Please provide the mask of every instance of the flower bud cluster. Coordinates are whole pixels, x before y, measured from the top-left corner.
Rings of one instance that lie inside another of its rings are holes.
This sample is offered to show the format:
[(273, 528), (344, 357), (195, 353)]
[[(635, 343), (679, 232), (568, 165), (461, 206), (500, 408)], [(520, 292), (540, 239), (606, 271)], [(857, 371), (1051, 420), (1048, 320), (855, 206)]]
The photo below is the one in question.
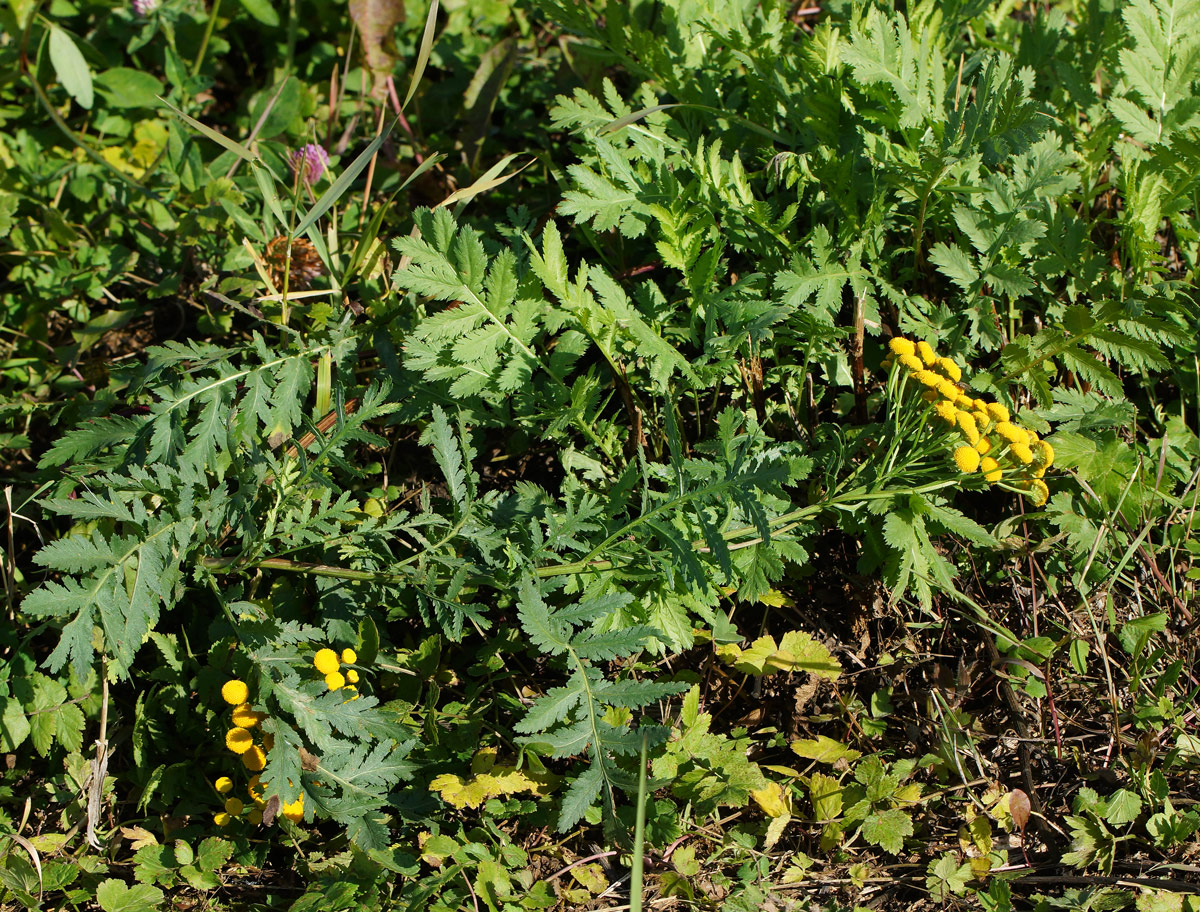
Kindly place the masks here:
[(954, 460), (959, 471), (966, 475), (981, 474), (988, 484), (1002, 483), (1029, 496), (1035, 506), (1042, 506), (1049, 498), (1049, 490), (1043, 478), (1054, 461), (1054, 449), (1032, 430), (1015, 421), (1002, 403), (971, 397), (960, 385), (962, 370), (952, 359), (939, 355), (928, 343), (895, 336), (889, 343), (891, 355), (883, 362), (886, 369), (898, 366), (922, 387), (921, 396), (936, 417), (959, 442), (954, 451)]

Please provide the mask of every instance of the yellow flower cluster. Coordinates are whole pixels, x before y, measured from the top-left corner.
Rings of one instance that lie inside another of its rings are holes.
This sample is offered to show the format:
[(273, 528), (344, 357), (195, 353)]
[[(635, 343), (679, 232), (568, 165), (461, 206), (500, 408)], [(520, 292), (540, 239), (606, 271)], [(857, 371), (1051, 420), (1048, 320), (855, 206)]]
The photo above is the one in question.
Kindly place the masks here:
[(970, 396), (958, 385), (962, 377), (962, 370), (952, 359), (941, 356), (926, 342), (896, 337), (889, 342), (891, 355), (885, 362), (885, 367), (897, 362), (923, 388), (922, 398), (931, 404), (934, 415), (963, 441), (954, 451), (954, 462), (961, 473), (969, 475), (979, 472), (989, 484), (1003, 482), (1027, 494), (1036, 506), (1044, 505), (1050, 495), (1043, 477), (1054, 462), (1054, 450), (1049, 443), (1040, 439), (1034, 431), (1015, 422), (1005, 405)]
[[(231, 720), (233, 725), (225, 733), (225, 747), (239, 756), (244, 767), (255, 774), (265, 768), (267, 755), (273, 744), (273, 735), (261, 732), (262, 745), (255, 743), (254, 732), (265, 717), (265, 713), (254, 710), (248, 701), (249, 689), (246, 683), (237, 679), (226, 681), (221, 690), (222, 699), (232, 706)], [(225, 799), (223, 811), (214, 815), (214, 823), (218, 826), (227, 826), (233, 818), (241, 816), (245, 806), (241, 799), (231, 796)], [(215, 780), (214, 787), (220, 795), (227, 795), (234, 787), (233, 781), (226, 775)], [(256, 801), (256, 807), (246, 816), (250, 822), (257, 825), (262, 819), (262, 802)]]
[(345, 648), (340, 655), (332, 648), (323, 648), (314, 655), (313, 664), (317, 671), (324, 676), (325, 684), (330, 691), (344, 690), (353, 695), (348, 700), (358, 699), (359, 694), (356, 686), (360, 679), (358, 671), (350, 667), (344, 674), (341, 670), (341, 664), (352, 665), (357, 661), (357, 655), (353, 649)]
[[(244, 766), (253, 774), (248, 781), (247, 793), (253, 807), (246, 815), (247, 822), (256, 826), (261, 824), (266, 803), (263, 798), (259, 773), (265, 768), (267, 754), (275, 744), (271, 733), (262, 732), (262, 745), (255, 744), (254, 733), (267, 714), (253, 710), (249, 702), (249, 688), (244, 682), (234, 679), (226, 682), (221, 691), (223, 700), (232, 706), (232, 727), (226, 732), (225, 743), (229, 750), (239, 755)], [(212, 785), (224, 802), (223, 810), (213, 815), (214, 824), (221, 827), (227, 826), (235, 817), (241, 817), (246, 808), (246, 803), (238, 797), (228, 794), (234, 790), (234, 781), (228, 776), (220, 776)], [(302, 791), (296, 801), (281, 805), (280, 814), (298, 824), (304, 818), (304, 796)], [(338, 670), (338, 655), (326, 648), (317, 654), (317, 667), (328, 666), (332, 657), (332, 673)], [(350, 664), (358, 660), (353, 650), (347, 649), (341, 655), (342, 661)], [(358, 673), (352, 669), (344, 676), (355, 683), (358, 679)]]

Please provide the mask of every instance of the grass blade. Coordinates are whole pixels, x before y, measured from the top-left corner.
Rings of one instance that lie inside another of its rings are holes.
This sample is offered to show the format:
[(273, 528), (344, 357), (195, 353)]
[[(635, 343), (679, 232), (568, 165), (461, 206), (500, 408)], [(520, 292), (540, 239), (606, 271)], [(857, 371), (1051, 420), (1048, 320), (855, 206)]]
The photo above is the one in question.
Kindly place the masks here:
[(438, 0), (433, 0), (430, 7), (421, 43), (408, 92), (401, 107), (402, 111), (412, 98), (421, 79), (431, 53), (437, 12), (439, 5)]
[(322, 195), (304, 217), (294, 231), (294, 236), (304, 235), (310, 226), (316, 222), (349, 188), (352, 183), (366, 167), (375, 153), (389, 135), (396, 122), (392, 121), (366, 148)]
[(258, 157), (252, 153), (249, 149), (188, 115), (160, 96), (156, 96), (158, 100), (190, 126), (208, 138), (247, 161), (257, 161)]

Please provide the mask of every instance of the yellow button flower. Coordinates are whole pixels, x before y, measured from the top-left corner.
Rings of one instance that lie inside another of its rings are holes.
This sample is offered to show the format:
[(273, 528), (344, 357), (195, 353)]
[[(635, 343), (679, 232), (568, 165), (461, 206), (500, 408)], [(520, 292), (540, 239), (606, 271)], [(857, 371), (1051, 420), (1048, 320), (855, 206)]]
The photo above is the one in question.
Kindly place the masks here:
[(913, 355), (900, 355), (898, 359), (902, 365), (910, 371), (916, 373), (924, 369), (924, 365), (922, 361)]
[(974, 473), (979, 466), (981, 457), (978, 451), (972, 446), (963, 446), (958, 448), (954, 452), (954, 459), (959, 471), (965, 474)]
[(993, 402), (994, 403), (986, 403), (986, 409), (996, 422), (1008, 422), (1010, 419), (1010, 414), (1007, 408), (1001, 404)]
[(940, 357), (937, 361), (938, 368), (952, 381), (958, 383), (962, 378), (962, 372), (958, 365), (951, 359), (947, 357)]
[(214, 787), (219, 793), (224, 794), (229, 792), (233, 789), (234, 785), (233, 781), (228, 777), (220, 777), (214, 782)]
[(993, 447), (992, 442), (986, 437), (981, 437), (975, 445), (975, 447), (981, 455), (985, 455), (990, 452)]
[(316, 668), (322, 675), (327, 675), (338, 671), (339, 665), (337, 653), (333, 650), (328, 648), (323, 648), (316, 653), (314, 657), (313, 663)]
[(901, 356), (907, 355), (910, 356), (915, 353), (915, 346), (913, 342), (903, 337), (894, 337), (889, 342), (889, 349), (894, 355)]
[(231, 822), (231, 816), (225, 812), (219, 812), (215, 814), (213, 819), (215, 824), (219, 827), (225, 827)]
[(242, 703), (235, 707), (232, 714), (232, 720), (235, 726), (237, 726), (248, 729), (257, 726), (265, 714), (253, 710), (249, 703)]
[(1030, 497), (1033, 505), (1039, 507), (1045, 504), (1049, 497), (1049, 489), (1045, 482), (1039, 479), (1036, 479), (1031, 482), (1030, 491)]
[(346, 681), (344, 676), (338, 670), (325, 675), (325, 681), (327, 688), (331, 691), (335, 691), (345, 686)]
[(914, 376), (916, 380), (926, 386), (935, 389), (943, 382), (943, 378), (933, 371), (923, 369), (916, 372)]
[(251, 733), (246, 729), (239, 727), (229, 729), (226, 735), (225, 742), (228, 749), (233, 752), (239, 754), (243, 754), (249, 750), (253, 745)]
[(223, 700), (227, 703), (235, 706), (246, 702), (248, 698), (249, 694), (248, 686), (240, 680), (233, 679), (226, 682), (223, 686), (221, 692)]
[(282, 805), (281, 814), (294, 823), (300, 823), (303, 819), (304, 796), (302, 792), (297, 801)]
[(931, 367), (938, 363), (938, 356), (932, 347), (926, 341), (922, 340), (916, 343), (916, 353), (926, 365)]
[(937, 415), (949, 425), (955, 425), (957, 422), (957, 411), (952, 402), (946, 401), (940, 401), (935, 406), (935, 411)]
[(1046, 440), (1037, 440), (1034, 452), (1034, 463), (1040, 468), (1048, 468), (1053, 465), (1055, 455), (1053, 447)]
[(239, 816), (242, 812), (244, 808), (243, 802), (238, 797), (229, 797), (224, 804), (225, 811), (232, 816)]
[(273, 734), (269, 733), (264, 733), (263, 738), (263, 746), (266, 751), (273, 749), (275, 741)]
[(937, 388), (940, 393), (949, 401), (956, 402), (960, 394), (959, 388), (953, 383), (947, 380), (943, 380), (939, 384)]
[(975, 409), (972, 413), (977, 425), (982, 430), (990, 428), (993, 423), (991, 418), (986, 410)]
[(1007, 420), (1001, 420), (996, 425), (995, 430), (997, 434), (1010, 443), (1025, 443), (1026, 439), (1022, 430)]
[(1033, 454), (1029, 446), (1023, 443), (1014, 443), (1010, 445), (1010, 451), (1022, 464), (1027, 465), (1033, 463)]
[(964, 435), (973, 448), (980, 438), (980, 435), (973, 416), (969, 413), (960, 410), (957, 414), (957, 422)]
[(249, 779), (247, 789), (249, 795), (256, 803), (262, 801), (262, 797), (260, 785), (261, 777), (256, 774)]
[(265, 753), (261, 747), (254, 745), (242, 755), (242, 763), (247, 770), (254, 772), (260, 771), (264, 769), (266, 761), (266, 757)]
[(353, 664), (357, 662), (357, 653), (351, 648), (345, 648), (341, 654), (341, 661), (345, 664)]
[(359, 673), (353, 669), (349, 669), (346, 674), (346, 680), (351, 684), (357, 684), (360, 678)]
[(252, 825), (256, 826), (261, 825), (263, 818), (263, 811), (257, 808), (250, 811), (247, 817), (248, 822)]
[(1002, 470), (998, 462), (994, 458), (987, 456), (982, 459), (979, 467), (979, 471), (984, 474), (985, 479), (991, 483), (998, 481), (1002, 478)]

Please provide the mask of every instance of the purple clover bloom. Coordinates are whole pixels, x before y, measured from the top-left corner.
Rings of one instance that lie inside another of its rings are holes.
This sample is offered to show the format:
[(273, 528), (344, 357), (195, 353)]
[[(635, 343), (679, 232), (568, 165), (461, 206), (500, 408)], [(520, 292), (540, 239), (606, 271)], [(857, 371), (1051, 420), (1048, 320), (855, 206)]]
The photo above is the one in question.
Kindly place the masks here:
[(320, 178), (328, 166), (329, 160), (328, 153), (320, 145), (309, 143), (292, 152), (289, 161), (294, 172), (306, 183), (311, 186)]
[(159, 0), (131, 0), (131, 7), (136, 15), (143, 17), (147, 16), (159, 7)]

